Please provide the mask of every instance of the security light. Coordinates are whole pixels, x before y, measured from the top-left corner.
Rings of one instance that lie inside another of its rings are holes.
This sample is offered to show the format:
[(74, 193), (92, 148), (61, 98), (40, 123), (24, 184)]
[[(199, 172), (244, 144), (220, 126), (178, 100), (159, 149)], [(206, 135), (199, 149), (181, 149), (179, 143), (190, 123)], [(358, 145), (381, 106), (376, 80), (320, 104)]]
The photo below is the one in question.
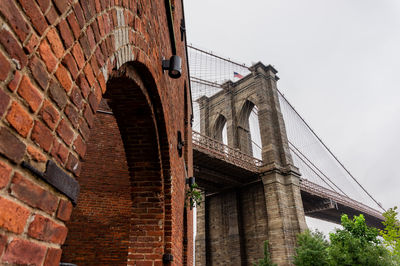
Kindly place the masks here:
[(163, 59), (162, 62), (162, 69), (164, 70), (168, 70), (168, 73), (170, 77), (176, 79), (180, 77), (181, 75), (182, 70), (181, 67), (182, 63), (182, 59), (178, 56), (176, 55), (174, 55), (168, 60)]

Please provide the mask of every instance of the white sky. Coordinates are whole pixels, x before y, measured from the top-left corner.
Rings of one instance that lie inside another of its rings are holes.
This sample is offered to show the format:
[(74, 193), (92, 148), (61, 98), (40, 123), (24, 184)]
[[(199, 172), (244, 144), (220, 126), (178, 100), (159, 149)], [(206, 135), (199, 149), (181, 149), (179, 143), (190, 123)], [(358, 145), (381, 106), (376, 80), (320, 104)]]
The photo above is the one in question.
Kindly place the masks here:
[[(245, 1), (233, 0), (184, 0), (188, 42), (250, 65), (258, 61), (275, 66), (281, 79), (278, 84), (279, 88), (314, 130), (352, 173), (385, 208), (400, 204), (400, 174), (398, 168), (400, 164), (400, 67), (400, 0), (337, 0), (333, 1), (323, 0), (249, 0)], [(321, 222), (309, 221), (310, 228), (316, 226), (325, 231), (330, 227)]]

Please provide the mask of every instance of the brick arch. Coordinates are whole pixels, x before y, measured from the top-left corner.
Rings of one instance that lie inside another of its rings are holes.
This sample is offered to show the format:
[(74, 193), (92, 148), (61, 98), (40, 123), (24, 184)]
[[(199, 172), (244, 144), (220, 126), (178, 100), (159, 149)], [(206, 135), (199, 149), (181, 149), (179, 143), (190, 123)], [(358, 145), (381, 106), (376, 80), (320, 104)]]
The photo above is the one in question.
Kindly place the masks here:
[[(123, 139), (124, 145), (126, 150), (131, 149), (127, 157), (129, 167), (134, 168), (150, 161), (142, 156), (138, 157), (138, 153), (130, 147), (132, 144), (137, 145), (131, 130), (133, 125), (143, 136), (149, 137), (147, 144), (152, 144), (153, 154), (152, 160), (157, 172), (156, 176), (157, 180), (153, 181), (153, 186), (148, 188), (150, 194), (156, 191), (161, 192), (162, 201), (157, 203), (151, 208), (155, 209), (160, 202), (163, 206), (155, 213), (158, 215), (162, 209), (162, 219), (158, 219), (154, 226), (160, 229), (155, 231), (153, 236), (151, 230), (147, 233), (156, 239), (162, 231), (163, 237), (161, 249), (154, 249), (154, 243), (160, 241), (156, 240), (151, 246), (157, 254), (159, 261), (163, 253), (172, 254), (172, 232), (171, 228), (172, 220), (172, 185), (168, 135), (164, 115), (165, 111), (158, 91), (157, 86), (152, 74), (145, 64), (137, 61), (133, 61), (125, 64), (117, 71), (112, 73), (111, 77), (108, 82), (108, 87), (112, 89), (107, 91), (103, 97), (111, 99), (109, 103), (112, 108), (116, 109), (116, 117)], [(142, 121), (139, 117), (145, 109), (147, 110), (146, 128), (149, 130), (146, 135), (143, 130), (146, 126), (141, 126), (136, 123)], [(142, 94), (142, 97), (137, 97), (135, 91), (127, 89), (134, 84), (137, 88), (136, 93)], [(131, 153), (134, 157), (132, 161), (128, 160)], [(148, 222), (139, 225), (147, 228)], [(138, 255), (143, 255), (143, 251), (137, 251)], [(127, 82), (126, 86), (120, 84), (120, 82)], [(142, 189), (135, 193), (142, 194)], [(144, 166), (144, 170), (148, 170), (148, 166)], [(158, 222), (162, 222), (162, 230), (160, 230), (161, 226)], [(132, 107), (138, 107), (136, 112)], [(138, 227), (138, 230), (143, 231), (143, 228)], [(135, 171), (130, 174), (136, 176)], [(155, 258), (153, 252), (149, 254)], [(143, 247), (143, 242), (138, 246)], [(122, 132), (124, 128), (127, 132)], [(117, 89), (120, 93), (116, 93)], [(132, 116), (128, 115), (132, 112)], [(137, 115), (136, 119), (133, 115)], [(136, 195), (132, 195), (133, 199)], [(151, 209), (147, 212), (151, 213)]]
[[(72, 180), (79, 179), (81, 168), (80, 160), (84, 158), (95, 114), (113, 70), (121, 68), (126, 62), (135, 61), (138, 71), (154, 78), (151, 95), (157, 95), (158, 99), (151, 98), (152, 102), (166, 102), (179, 97), (159, 92), (164, 88), (180, 86), (178, 81), (171, 81), (162, 74), (160, 58), (171, 55), (166, 16), (163, 12), (166, 4), (162, 1), (139, 5), (137, 1), (80, 0), (68, 1), (64, 0), (44, 1), (21, 0), (17, 1), (3, 1), (0, 7), (0, 66), (0, 154), (0, 207), (0, 228), (0, 262), (27, 264), (57, 264), (61, 256), (60, 246), (64, 243), (67, 233), (65, 223), (69, 218), (72, 209), (71, 198), (39, 178), (37, 173), (46, 172), (46, 163), (51, 161)], [(166, 110), (161, 108), (160, 112), (168, 114), (159, 120), (168, 119), (168, 138), (173, 138), (176, 131), (183, 128), (177, 121), (180, 117), (170, 107)], [(167, 160), (168, 153), (167, 136), (163, 133), (160, 141), (163, 177), (170, 178)], [(166, 252), (172, 249), (171, 227), (164, 234)], [(169, 195), (165, 198), (165, 215), (169, 220), (172, 201)], [(176, 2), (174, 27), (179, 28), (180, 17), (178, 13), (182, 6)], [(178, 184), (177, 194), (181, 198), (184, 185)], [(182, 56), (184, 50), (181, 44), (177, 44), (177, 51)], [(155, 108), (156, 118), (162, 117)], [(166, 132), (165, 126), (157, 128)], [(177, 217), (175, 224), (182, 223)], [(166, 185), (164, 191), (172, 190)], [(24, 166), (23, 162), (31, 167)]]
[(86, 265), (91, 264), (114, 265), (134, 264), (138, 261), (162, 261), (162, 255), (170, 245), (166, 240), (171, 239), (170, 230), (165, 229), (171, 222), (170, 206), (171, 202), (169, 170), (168, 145), (161, 103), (154, 94), (154, 82), (143, 65), (134, 62), (123, 65), (119, 70), (112, 73), (107, 83), (107, 89), (96, 117), (95, 127), (92, 128), (88, 151), (79, 180), (82, 188), (81, 198), (68, 226), (70, 230), (64, 249), (63, 261)]

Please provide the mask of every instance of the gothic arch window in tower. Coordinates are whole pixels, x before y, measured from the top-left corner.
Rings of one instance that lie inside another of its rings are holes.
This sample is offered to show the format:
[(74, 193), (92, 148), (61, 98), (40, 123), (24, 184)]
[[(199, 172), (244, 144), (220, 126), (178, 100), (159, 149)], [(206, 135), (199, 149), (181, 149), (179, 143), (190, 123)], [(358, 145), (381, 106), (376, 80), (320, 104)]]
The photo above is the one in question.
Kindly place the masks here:
[(258, 113), (258, 109), (256, 105), (254, 105), (250, 113), (249, 118), (249, 126), (251, 142), (253, 154), (253, 158), (254, 157), (258, 159), (262, 159), (262, 146), (260, 133), (260, 129)]

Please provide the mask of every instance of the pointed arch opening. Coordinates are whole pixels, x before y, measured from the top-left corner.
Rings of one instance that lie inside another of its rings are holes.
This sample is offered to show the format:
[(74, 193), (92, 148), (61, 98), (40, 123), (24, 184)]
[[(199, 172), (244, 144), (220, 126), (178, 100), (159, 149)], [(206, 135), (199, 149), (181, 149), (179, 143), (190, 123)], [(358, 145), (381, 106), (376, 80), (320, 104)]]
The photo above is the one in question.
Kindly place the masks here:
[(221, 113), (216, 120), (215, 125), (214, 123), (213, 133), (212, 137), (216, 140), (217, 140), (227, 145), (228, 144), (227, 129), (227, 119)]
[(242, 107), (240, 114), (238, 128), (238, 139), (239, 147), (241, 151), (258, 159), (262, 159), (262, 148), (260, 128), (258, 110), (257, 106), (250, 100), (246, 100)]

